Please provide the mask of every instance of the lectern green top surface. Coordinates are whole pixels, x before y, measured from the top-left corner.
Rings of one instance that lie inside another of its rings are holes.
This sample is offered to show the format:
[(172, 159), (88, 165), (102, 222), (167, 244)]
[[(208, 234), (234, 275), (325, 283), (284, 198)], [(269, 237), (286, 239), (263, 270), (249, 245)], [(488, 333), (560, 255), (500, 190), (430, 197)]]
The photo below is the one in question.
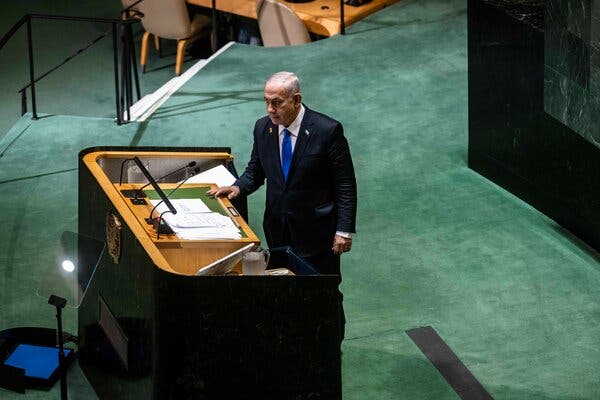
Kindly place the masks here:
[[(180, 188), (176, 190), (163, 189), (163, 190), (169, 199), (201, 199), (211, 211), (219, 213), (223, 215), (227, 215), (222, 206), (214, 196), (207, 195), (206, 192), (209, 188), (205, 187), (194, 187), (192, 188)], [(143, 190), (150, 200), (160, 200), (160, 197), (154, 189)]]

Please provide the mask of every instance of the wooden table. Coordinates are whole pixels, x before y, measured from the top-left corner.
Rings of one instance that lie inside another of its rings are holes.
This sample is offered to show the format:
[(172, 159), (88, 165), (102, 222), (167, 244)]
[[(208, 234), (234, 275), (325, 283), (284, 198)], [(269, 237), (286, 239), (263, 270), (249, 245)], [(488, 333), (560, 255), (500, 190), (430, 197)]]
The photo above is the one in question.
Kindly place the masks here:
[[(291, 3), (284, 1), (280, 1), (293, 10), (304, 22), (310, 32), (324, 36), (331, 36), (340, 33), (340, 0), (316, 0), (308, 3)], [(401, 0), (374, 0), (369, 3), (358, 7), (348, 6), (344, 6), (344, 16), (345, 26), (348, 26), (389, 5), (396, 3)], [(256, 0), (216, 0), (216, 9), (220, 11), (229, 13), (253, 19), (257, 19), (256, 10)], [(190, 4), (210, 8), (212, 7), (212, 0), (185, 0)]]

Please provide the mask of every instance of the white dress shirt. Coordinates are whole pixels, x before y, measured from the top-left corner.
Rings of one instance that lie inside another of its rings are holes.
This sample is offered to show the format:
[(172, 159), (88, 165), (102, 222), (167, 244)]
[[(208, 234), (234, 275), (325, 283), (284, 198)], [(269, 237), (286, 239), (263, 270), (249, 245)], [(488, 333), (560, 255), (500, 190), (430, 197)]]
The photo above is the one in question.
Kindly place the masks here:
[(305, 113), (305, 109), (303, 105), (301, 105), (301, 108), (297, 116), (293, 122), (287, 127), (283, 125), (278, 125), (279, 139), (280, 160), (281, 162), (281, 154), (282, 144), (284, 136), (283, 130), (286, 129), (290, 132), (291, 145), (292, 151), (292, 155), (294, 150), (296, 141), (300, 130), (301, 123)]

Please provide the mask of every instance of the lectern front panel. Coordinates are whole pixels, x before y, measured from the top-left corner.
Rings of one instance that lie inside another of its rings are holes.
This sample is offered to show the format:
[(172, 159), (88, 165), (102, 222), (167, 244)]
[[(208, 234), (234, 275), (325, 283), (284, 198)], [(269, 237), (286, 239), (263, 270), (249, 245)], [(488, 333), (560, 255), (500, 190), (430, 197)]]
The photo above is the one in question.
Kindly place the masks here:
[[(235, 175), (230, 149), (130, 148), (104, 147), (84, 150), (80, 153), (79, 172), (79, 233), (106, 243), (107, 248), (95, 271), (79, 311), (80, 366), (101, 399), (226, 399), (230, 398), (301, 399), (318, 393), (322, 398), (341, 399), (341, 380), (339, 342), (339, 309), (341, 301), (337, 287), (338, 276), (319, 275), (301, 276), (194, 276), (194, 272), (203, 265), (259, 240), (242, 217), (245, 213), (245, 199), (232, 205), (225, 199), (206, 199), (206, 205), (231, 218), (242, 234), (236, 239), (187, 240), (172, 234), (159, 234), (144, 220), (152, 206), (132, 204), (120, 189), (139, 189), (144, 183), (121, 180), (121, 165), (134, 156), (149, 163), (152, 175), (160, 176), (193, 161), (202, 168), (222, 165)], [(191, 193), (204, 193), (214, 182), (182, 184), (186, 197)], [(178, 177), (158, 183), (165, 189), (176, 188)], [(155, 195), (148, 192), (148, 201)]]

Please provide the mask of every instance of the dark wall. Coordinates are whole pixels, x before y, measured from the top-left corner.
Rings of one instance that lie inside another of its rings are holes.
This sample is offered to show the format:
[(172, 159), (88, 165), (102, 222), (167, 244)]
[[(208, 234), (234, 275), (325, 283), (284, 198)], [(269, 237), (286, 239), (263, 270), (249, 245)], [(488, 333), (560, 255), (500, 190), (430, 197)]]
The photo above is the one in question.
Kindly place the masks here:
[[(544, 1), (521, 1), (523, 9), (515, 11), (516, 1), (468, 0), (469, 155), (469, 167), (512, 192), (537, 208), (577, 235), (596, 249), (600, 251), (600, 149), (595, 145), (548, 114), (544, 110)], [(513, 9), (506, 9), (506, 3), (511, 3)]]

